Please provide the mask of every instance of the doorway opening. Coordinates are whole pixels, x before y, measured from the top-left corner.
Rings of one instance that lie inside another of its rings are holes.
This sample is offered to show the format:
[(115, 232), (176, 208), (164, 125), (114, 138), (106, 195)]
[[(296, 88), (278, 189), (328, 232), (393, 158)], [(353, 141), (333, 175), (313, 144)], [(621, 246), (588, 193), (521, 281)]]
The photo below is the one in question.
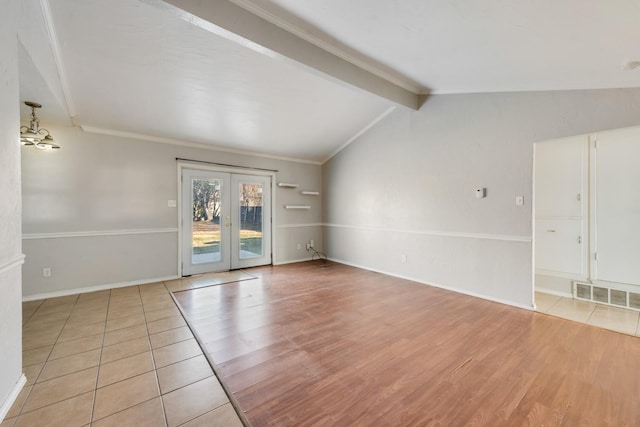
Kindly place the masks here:
[(538, 311), (631, 334), (639, 333), (640, 311), (640, 247), (637, 242), (640, 235), (640, 189), (636, 184), (640, 179), (640, 170), (635, 163), (640, 151), (640, 127), (633, 127), (534, 143), (534, 198), (533, 213), (534, 235), (534, 297)]

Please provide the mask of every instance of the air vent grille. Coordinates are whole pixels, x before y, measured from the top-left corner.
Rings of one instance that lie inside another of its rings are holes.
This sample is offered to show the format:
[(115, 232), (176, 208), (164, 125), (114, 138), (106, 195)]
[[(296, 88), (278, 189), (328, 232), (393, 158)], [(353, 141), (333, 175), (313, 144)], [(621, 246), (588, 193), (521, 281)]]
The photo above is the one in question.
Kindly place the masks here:
[(634, 292), (625, 290), (606, 287), (599, 285), (593, 285), (588, 283), (578, 282), (573, 282), (574, 288), (574, 297), (577, 299), (591, 301), (615, 306), (628, 308), (636, 310), (640, 310), (640, 292)]
[(576, 283), (576, 298), (591, 300), (591, 286), (586, 284), (578, 283)]
[(640, 310), (640, 293), (630, 292), (629, 293), (629, 307), (632, 308)]
[(601, 287), (593, 286), (593, 300), (599, 302), (605, 303), (609, 303), (609, 297), (608, 293), (609, 289)]
[(627, 292), (625, 291), (618, 290), (614, 289), (610, 289), (610, 304), (625, 307), (627, 306)]

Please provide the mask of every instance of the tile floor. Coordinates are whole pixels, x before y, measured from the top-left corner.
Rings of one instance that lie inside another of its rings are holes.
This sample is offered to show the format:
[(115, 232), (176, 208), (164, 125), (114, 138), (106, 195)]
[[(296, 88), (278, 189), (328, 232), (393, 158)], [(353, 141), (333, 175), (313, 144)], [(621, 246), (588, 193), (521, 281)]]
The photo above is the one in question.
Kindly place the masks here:
[(243, 426), (169, 293), (173, 291), (254, 278), (242, 271), (196, 277), (23, 303), (23, 367), (27, 383), (0, 427), (43, 426), (127, 426)]
[(537, 292), (535, 294), (537, 311), (548, 314), (580, 322), (631, 335), (640, 336), (640, 312), (601, 304)]

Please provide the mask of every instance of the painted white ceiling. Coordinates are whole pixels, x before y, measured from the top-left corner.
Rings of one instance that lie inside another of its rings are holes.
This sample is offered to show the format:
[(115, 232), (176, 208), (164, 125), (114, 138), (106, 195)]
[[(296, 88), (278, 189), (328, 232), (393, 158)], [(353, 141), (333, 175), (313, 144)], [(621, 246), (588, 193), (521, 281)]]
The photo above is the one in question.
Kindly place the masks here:
[(348, 0), (233, 0), (257, 11), (279, 16), (316, 38), (369, 58), (432, 93), (465, 93), (480, 92), (640, 87), (640, 72), (623, 71), (624, 62), (640, 59), (640, 3), (636, 0), (539, 0), (451, 0)]
[[(586, 1), (472, 0), (437, 1), (433, 0), (230, 0), (250, 12), (288, 31), (290, 39), (276, 38), (286, 53), (276, 54), (272, 44), (225, 35), (225, 31), (212, 31), (188, 14), (181, 16), (161, 0), (23, 0), (24, 24), (20, 36), (21, 98), (44, 103), (41, 119), (72, 123), (101, 132), (136, 134), (143, 138), (185, 141), (320, 163), (397, 104), (386, 92), (396, 87), (412, 94), (640, 87), (640, 69), (624, 71), (625, 62), (640, 59), (640, 2), (633, 0)], [(301, 38), (332, 53), (339, 61), (320, 59), (322, 55), (283, 57)], [(168, 4), (208, 6), (215, 17), (217, 7), (229, 0), (200, 3), (187, 0), (168, 0)], [(391, 82), (391, 89), (370, 78), (367, 71)], [(365, 70), (364, 74), (345, 66), (343, 59)], [(338, 73), (327, 72), (327, 61)], [(21, 116), (26, 119), (28, 110), (23, 107)]]
[(106, 129), (216, 145), (254, 152), (320, 161), (387, 109), (389, 103), (363, 92), (331, 82), (288, 63), (276, 60), (204, 30), (150, 4), (129, 0), (57, 0), (50, 3), (62, 59), (76, 113), (74, 121), (84, 127)]

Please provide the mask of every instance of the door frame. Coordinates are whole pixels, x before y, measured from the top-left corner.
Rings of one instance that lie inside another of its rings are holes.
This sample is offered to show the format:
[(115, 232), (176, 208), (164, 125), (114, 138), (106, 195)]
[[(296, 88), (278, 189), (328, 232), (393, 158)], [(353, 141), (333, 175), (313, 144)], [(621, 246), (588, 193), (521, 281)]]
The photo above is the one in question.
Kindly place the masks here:
[(267, 225), (270, 227), (271, 239), (271, 266), (276, 255), (275, 249), (276, 247), (276, 237), (274, 231), (275, 216), (276, 180), (276, 171), (267, 171), (260, 169), (255, 169), (240, 167), (211, 166), (202, 164), (179, 161), (177, 164), (177, 180), (178, 194), (177, 201), (178, 219), (177, 223), (178, 233), (178, 242), (177, 271), (179, 277), (183, 277), (182, 261), (184, 248), (183, 247), (183, 213), (184, 209), (183, 205), (182, 188), (182, 174), (184, 169), (190, 170), (214, 172), (271, 177), (271, 222)]

